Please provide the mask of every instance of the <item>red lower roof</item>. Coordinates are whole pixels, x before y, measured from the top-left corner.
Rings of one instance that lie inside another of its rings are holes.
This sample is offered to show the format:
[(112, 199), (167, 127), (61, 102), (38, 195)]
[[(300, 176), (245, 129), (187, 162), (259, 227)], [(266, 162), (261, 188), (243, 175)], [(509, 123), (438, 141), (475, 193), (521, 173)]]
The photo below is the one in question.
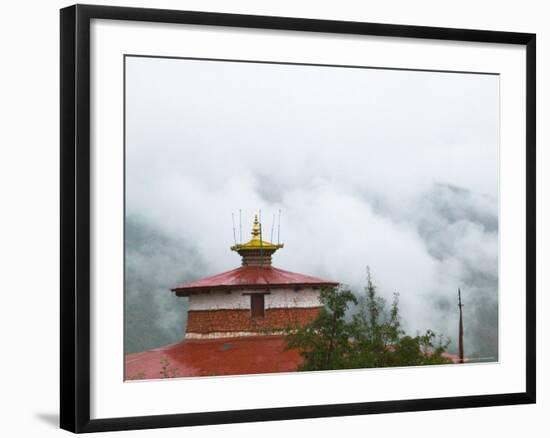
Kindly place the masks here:
[(191, 282), (178, 284), (170, 290), (176, 292), (180, 292), (184, 294), (214, 289), (238, 289), (252, 286), (270, 288), (297, 287), (312, 287), (335, 286), (339, 283), (303, 274), (295, 273), (270, 266), (265, 267), (255, 266), (241, 266), (239, 268)]
[[(289, 372), (295, 372), (303, 360), (298, 349), (286, 350), (284, 336), (273, 336), (255, 336), (235, 338), (195, 340), (190, 339), (156, 349), (143, 352), (126, 355), (125, 360), (125, 380), (146, 380), (170, 377), (189, 377), (235, 375)], [(455, 363), (459, 362), (458, 356), (444, 352), (444, 356)]]
[[(165, 377), (187, 377), (233, 375), (289, 372), (296, 371), (298, 366), (303, 360), (297, 349), (285, 350), (285, 342), (283, 336), (259, 336), (251, 337), (202, 340), (187, 340), (160, 348), (144, 352), (127, 355), (125, 359), (125, 380), (138, 380), (157, 379)], [(163, 372), (164, 365), (167, 371)]]

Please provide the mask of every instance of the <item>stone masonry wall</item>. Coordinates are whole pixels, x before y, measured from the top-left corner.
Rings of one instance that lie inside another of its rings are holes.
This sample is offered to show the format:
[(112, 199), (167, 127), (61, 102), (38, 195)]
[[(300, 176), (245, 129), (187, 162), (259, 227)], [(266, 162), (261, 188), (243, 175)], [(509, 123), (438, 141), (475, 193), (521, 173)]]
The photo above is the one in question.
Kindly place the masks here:
[(280, 330), (290, 326), (298, 325), (302, 326), (308, 323), (317, 317), (321, 307), (311, 307), (309, 308), (277, 308), (265, 309), (265, 313), (264, 317), (260, 317), (252, 318), (250, 309), (225, 309), (215, 310), (193, 311), (188, 311), (187, 329), (187, 333), (197, 333), (204, 334), (216, 332), (257, 332), (261, 333), (270, 330)]

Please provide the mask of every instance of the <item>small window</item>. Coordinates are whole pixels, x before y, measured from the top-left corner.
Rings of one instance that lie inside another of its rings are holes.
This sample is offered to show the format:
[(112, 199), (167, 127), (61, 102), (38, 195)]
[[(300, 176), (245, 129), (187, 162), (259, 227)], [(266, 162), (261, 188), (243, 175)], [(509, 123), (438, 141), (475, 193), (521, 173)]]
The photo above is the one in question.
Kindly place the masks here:
[(263, 317), (264, 317), (264, 295), (262, 294), (251, 294), (251, 314), (252, 318)]

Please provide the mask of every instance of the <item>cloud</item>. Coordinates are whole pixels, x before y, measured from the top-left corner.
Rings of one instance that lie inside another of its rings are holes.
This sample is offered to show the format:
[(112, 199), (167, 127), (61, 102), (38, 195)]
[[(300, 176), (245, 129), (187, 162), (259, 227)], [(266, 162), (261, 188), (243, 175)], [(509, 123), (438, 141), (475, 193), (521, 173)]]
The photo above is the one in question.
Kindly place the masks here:
[[(159, 300), (152, 313), (167, 322), (159, 331), (159, 338), (174, 340), (183, 320), (175, 313), (168, 289), (176, 281), (194, 279), (237, 267), (241, 260), (228, 249), (233, 242), (231, 214), (243, 210), (243, 239), (247, 239), (254, 211), (262, 210), (265, 230), (271, 230), (272, 214), (282, 210), (281, 238), (286, 247), (273, 256), (275, 266), (341, 281), (360, 291), (364, 287), (365, 267), (370, 265), (381, 293), (389, 298), (393, 292), (399, 292), (406, 325), (411, 331), (437, 327), (455, 341), (457, 320), (456, 289), (461, 286), (464, 298), (466, 354), (497, 355), (498, 225), (498, 76), (274, 65), (140, 58), (127, 58), (127, 212), (129, 221), (139, 218), (142, 229), (158, 237), (159, 245), (152, 248), (128, 240), (140, 269), (127, 270), (127, 294), (129, 307), (146, 295)], [(137, 322), (133, 331), (145, 330)]]
[(183, 336), (186, 319), (187, 299), (178, 298), (169, 292), (169, 288), (178, 281), (200, 274), (204, 264), (193, 249), (192, 243), (183, 241), (177, 237), (167, 235), (159, 228), (147, 223), (137, 215), (132, 215), (126, 219), (125, 230), (126, 237), (125, 255), (125, 352), (130, 353), (142, 351), (179, 341)]

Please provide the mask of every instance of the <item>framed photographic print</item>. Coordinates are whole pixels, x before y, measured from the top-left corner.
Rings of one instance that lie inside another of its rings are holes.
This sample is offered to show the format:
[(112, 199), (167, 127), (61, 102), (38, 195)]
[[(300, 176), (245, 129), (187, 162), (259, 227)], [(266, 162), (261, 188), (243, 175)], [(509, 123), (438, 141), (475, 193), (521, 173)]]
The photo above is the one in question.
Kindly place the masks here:
[(61, 9), (61, 427), (74, 432), (86, 432), (535, 403), (535, 34), (197, 12), (78, 5)]

